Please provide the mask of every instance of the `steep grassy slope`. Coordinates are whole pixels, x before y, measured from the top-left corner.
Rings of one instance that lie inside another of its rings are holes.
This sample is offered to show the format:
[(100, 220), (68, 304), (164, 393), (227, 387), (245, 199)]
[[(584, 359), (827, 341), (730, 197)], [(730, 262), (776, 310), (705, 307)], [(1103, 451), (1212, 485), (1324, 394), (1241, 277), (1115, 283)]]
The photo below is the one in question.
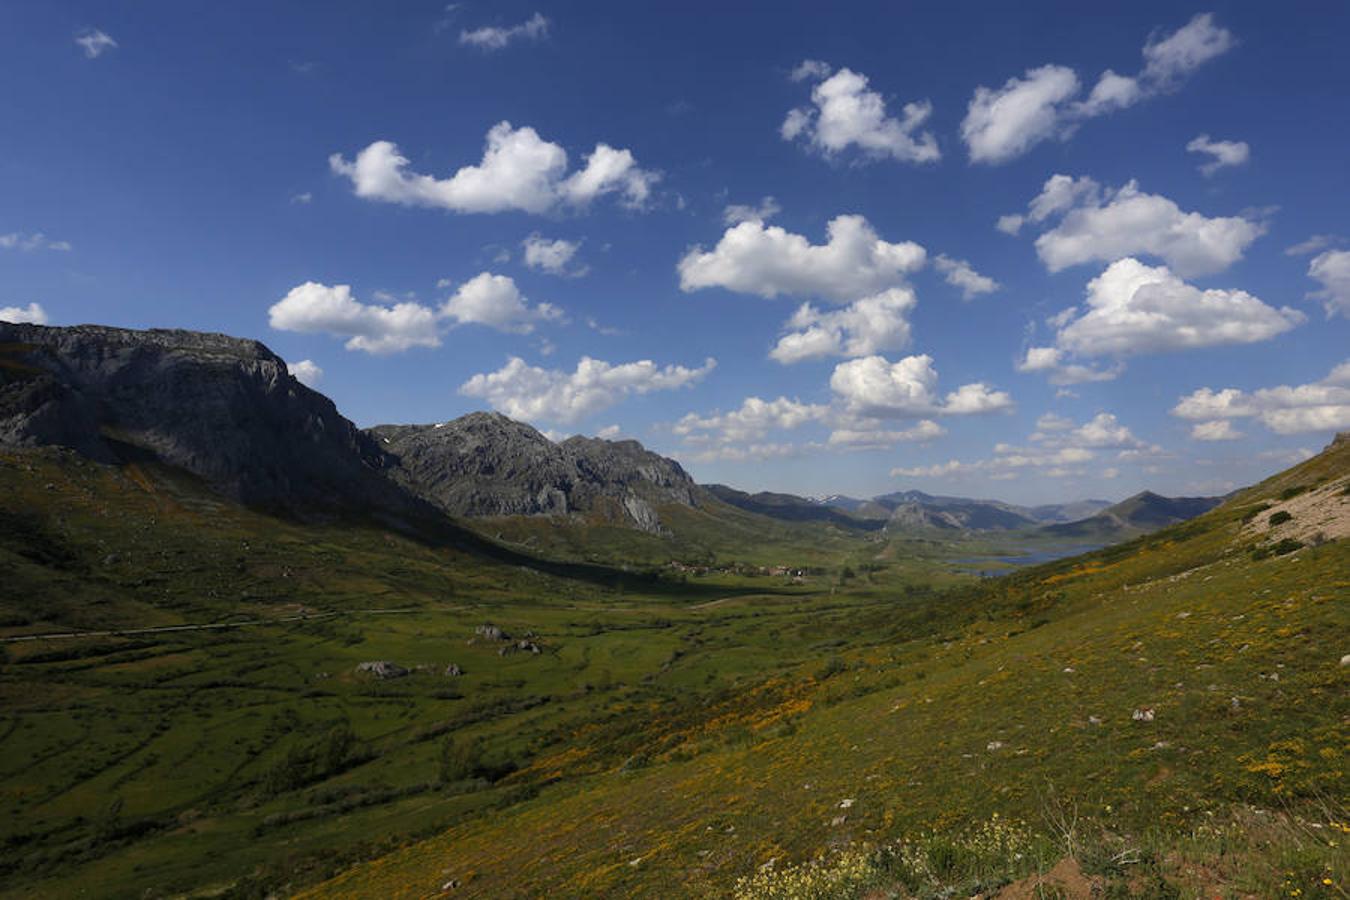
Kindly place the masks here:
[[(1099, 862), (1101, 879), (1116, 871), (1119, 896), (1173, 896), (1181, 889), (1253, 896), (1344, 896), (1343, 799), (1350, 794), (1345, 757), (1350, 717), (1350, 668), (1340, 664), (1350, 623), (1350, 547), (1344, 540), (1303, 544), (1246, 528), (1264, 508), (1286, 496), (1319, 488), (1329, 503), (1349, 504), (1350, 445), (1343, 445), (1248, 491), (1201, 517), (1124, 545), (1030, 570), (943, 600), (936, 632), (915, 627), (921, 615), (895, 628), (860, 625), (855, 639), (810, 663), (782, 671), (772, 682), (689, 728), (672, 721), (636, 731), (641, 766), (608, 766), (575, 744), (538, 763), (561, 781), (492, 820), (475, 821), (356, 869), (306, 894), (325, 897), (430, 897), (452, 880), (466, 896), (719, 894), (772, 860), (807, 858), (826, 846), (885, 840), (930, 829), (945, 834), (993, 817), (1021, 818), (1119, 837), (1125, 853)], [(1250, 806), (1285, 811), (1304, 823), (1293, 844), (1249, 846), (1240, 860), (1217, 848), (1207, 870), (1187, 881), (1159, 858), (1149, 871), (1166, 882), (1132, 883), (1139, 846), (1179, 846)], [(899, 595), (893, 599), (893, 618), (915, 609)]]

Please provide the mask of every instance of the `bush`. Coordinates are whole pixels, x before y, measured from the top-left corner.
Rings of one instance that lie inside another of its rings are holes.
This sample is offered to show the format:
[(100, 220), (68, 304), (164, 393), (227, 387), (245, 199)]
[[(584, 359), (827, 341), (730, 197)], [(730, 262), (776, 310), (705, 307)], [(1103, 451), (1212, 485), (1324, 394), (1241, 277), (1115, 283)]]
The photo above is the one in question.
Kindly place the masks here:
[(1245, 524), (1250, 522), (1263, 512), (1271, 508), (1271, 505), (1267, 503), (1260, 503), (1245, 513), (1241, 518), (1241, 522)]
[(836, 675), (847, 671), (847, 665), (842, 657), (836, 655), (828, 658), (816, 674), (817, 681), (824, 681)]
[(1271, 515), (1268, 520), (1270, 526), (1274, 527), (1292, 520), (1292, 516), (1288, 511), (1282, 510)]

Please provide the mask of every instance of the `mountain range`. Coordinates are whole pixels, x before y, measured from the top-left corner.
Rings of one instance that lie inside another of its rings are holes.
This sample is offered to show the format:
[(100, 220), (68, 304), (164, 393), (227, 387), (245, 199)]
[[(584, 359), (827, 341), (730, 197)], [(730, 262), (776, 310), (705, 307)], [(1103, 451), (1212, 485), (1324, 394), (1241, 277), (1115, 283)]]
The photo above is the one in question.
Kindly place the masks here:
[(0, 323), (0, 445), (62, 445), (101, 462), (153, 459), (191, 473), (225, 495), (250, 505), (301, 514), (355, 512), (392, 516), (425, 515), (432, 510), (466, 520), (545, 516), (564, 521), (619, 525), (657, 536), (671, 532), (662, 511), (684, 507), (716, 516), (729, 508), (785, 522), (820, 523), (855, 531), (1043, 531), (1053, 536), (1109, 541), (1198, 515), (1219, 502), (1212, 498), (1166, 498), (1145, 492), (1113, 506), (1103, 499), (1033, 507), (903, 490), (863, 500), (842, 496), (814, 499), (772, 492), (748, 493), (722, 484), (699, 486), (677, 462), (647, 450), (640, 443), (577, 436), (556, 443), (528, 425), (495, 413), (473, 413), (445, 423), (358, 428), (340, 414), (331, 400), (297, 381), (281, 358), (257, 341), (177, 330), (136, 331), (98, 326), (55, 327)]

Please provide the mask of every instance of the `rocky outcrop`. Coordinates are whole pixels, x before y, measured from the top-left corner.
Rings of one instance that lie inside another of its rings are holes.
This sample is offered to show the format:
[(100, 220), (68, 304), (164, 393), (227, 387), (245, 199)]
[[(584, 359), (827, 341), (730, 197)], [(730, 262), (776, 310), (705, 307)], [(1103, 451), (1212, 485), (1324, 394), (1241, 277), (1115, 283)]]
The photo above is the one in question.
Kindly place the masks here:
[(679, 464), (648, 451), (636, 441), (611, 441), (577, 436), (556, 444), (535, 429), (496, 413), (473, 413), (449, 422), (432, 425), (381, 425), (367, 432), (396, 460), (391, 475), (412, 492), (458, 517), (590, 515), (657, 534), (663, 530), (657, 509), (666, 504), (698, 505), (698, 488)]
[(357, 665), (356, 671), (361, 674), (366, 674), (382, 680), (405, 677), (410, 674), (410, 670), (393, 662), (385, 660), (363, 662)]
[(228, 496), (251, 505), (301, 510), (332, 507), (406, 509), (413, 501), (382, 477), (389, 461), (377, 443), (339, 414), (331, 400), (303, 385), (290, 375), (285, 362), (261, 343), (222, 335), (173, 330), (138, 331), (98, 326), (53, 327), (0, 323), (0, 444), (15, 446), (61, 445), (104, 462), (152, 459), (190, 472)]

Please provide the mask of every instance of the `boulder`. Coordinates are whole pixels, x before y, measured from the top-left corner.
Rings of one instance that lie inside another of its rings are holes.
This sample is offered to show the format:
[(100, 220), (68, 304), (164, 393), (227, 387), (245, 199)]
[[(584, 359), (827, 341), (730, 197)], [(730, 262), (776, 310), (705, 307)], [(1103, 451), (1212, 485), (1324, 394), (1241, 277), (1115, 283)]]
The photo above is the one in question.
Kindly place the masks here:
[(390, 661), (383, 660), (361, 662), (356, 668), (358, 673), (373, 675), (376, 679), (388, 679), (404, 677), (409, 674), (409, 670)]

